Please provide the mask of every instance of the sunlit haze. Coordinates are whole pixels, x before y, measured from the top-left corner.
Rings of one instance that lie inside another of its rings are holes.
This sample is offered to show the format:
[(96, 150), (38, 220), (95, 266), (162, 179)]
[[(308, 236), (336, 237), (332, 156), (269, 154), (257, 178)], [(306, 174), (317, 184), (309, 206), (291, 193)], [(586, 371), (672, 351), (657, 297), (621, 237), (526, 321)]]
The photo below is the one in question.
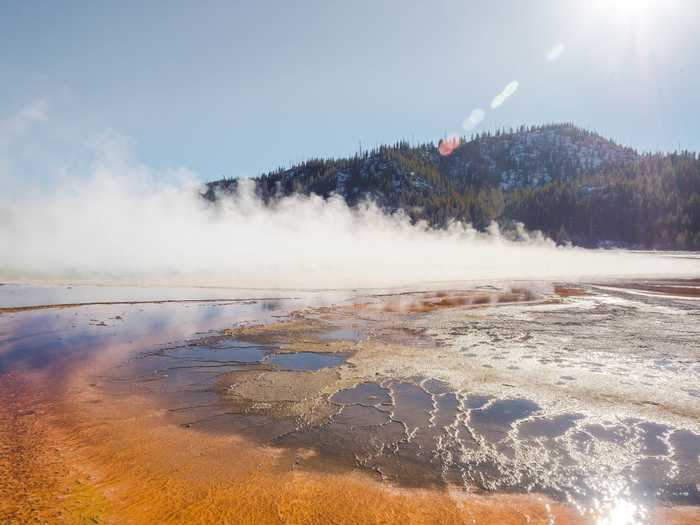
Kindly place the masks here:
[(641, 150), (700, 149), (696, 125), (700, 94), (698, 58), (700, 4), (692, 0), (601, 0), (597, 1), (499, 1), (487, 3), (449, 1), (413, 4), (402, 2), (256, 2), (239, 5), (228, 2), (208, 2), (205, 7), (184, 2), (54, 3), (6, 2), (0, 7), (0, 175), (43, 182), (84, 168), (96, 139), (107, 131), (126, 137), (140, 160), (155, 168), (188, 168), (204, 181), (223, 176), (251, 176), (312, 157), (350, 155), (361, 149), (401, 139), (417, 142), (523, 124), (569, 121)]

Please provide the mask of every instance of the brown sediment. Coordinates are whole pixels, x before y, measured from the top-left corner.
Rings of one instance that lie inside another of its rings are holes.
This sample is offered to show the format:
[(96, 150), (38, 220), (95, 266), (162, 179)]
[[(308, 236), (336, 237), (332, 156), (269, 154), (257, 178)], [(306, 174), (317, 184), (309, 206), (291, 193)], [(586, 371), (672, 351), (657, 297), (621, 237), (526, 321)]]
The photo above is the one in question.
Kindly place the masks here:
[(393, 297), (386, 298), (381, 304), (381, 310), (390, 313), (429, 313), (440, 309), (459, 308), (476, 308), (517, 303), (528, 303), (547, 299), (541, 299), (532, 291), (526, 288), (511, 288), (511, 290), (487, 292), (472, 290), (456, 292), (441, 292), (417, 294), (397, 294)]
[(585, 289), (577, 287), (555, 286), (554, 289), (554, 293), (560, 297), (564, 298), (569, 297), (575, 297), (587, 295), (589, 293)]
[(54, 407), (35, 388), (36, 382), (16, 374), (6, 374), (0, 377), (0, 421), (4, 422), (0, 428), (0, 523), (100, 523), (107, 513), (108, 505), (106, 498), (90, 482), (82, 471), (71, 466), (68, 458), (70, 445), (51, 425)]

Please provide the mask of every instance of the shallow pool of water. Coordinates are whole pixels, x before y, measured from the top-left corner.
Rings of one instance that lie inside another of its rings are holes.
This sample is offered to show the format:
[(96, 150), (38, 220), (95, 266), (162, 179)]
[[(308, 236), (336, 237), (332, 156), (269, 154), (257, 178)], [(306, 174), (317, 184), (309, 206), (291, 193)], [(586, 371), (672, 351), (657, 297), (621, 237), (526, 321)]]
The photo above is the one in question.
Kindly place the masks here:
[(313, 371), (338, 366), (345, 361), (344, 356), (334, 354), (310, 352), (296, 352), (292, 353), (278, 353), (272, 354), (266, 357), (265, 362), (282, 370)]

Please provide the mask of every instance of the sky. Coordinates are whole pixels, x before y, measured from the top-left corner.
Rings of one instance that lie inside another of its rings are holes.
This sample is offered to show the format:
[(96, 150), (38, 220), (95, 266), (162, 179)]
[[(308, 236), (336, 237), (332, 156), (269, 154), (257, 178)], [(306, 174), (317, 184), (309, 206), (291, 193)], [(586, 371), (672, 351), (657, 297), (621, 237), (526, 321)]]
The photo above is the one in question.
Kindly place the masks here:
[(312, 157), (345, 156), (364, 148), (401, 139), (420, 142), (503, 127), (569, 121), (641, 150), (700, 149), (700, 2), (696, 0), (482, 1), (369, 1), (133, 2), (5, 1), (0, 4), (0, 176), (26, 187), (77, 172), (94, 151), (125, 151), (168, 176), (181, 176), (184, 169), (200, 180), (254, 175)]

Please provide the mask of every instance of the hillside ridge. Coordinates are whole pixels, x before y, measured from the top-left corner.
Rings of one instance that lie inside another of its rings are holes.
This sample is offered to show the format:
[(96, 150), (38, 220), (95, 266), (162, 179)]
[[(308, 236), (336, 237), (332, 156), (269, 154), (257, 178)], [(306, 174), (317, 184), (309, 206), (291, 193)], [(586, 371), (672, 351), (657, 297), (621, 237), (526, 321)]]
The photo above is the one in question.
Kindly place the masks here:
[[(340, 195), (351, 207), (368, 198), (389, 212), (402, 209), (415, 221), (424, 220), (438, 228), (453, 220), (468, 222), (480, 229), (495, 221), (503, 225), (517, 221), (524, 223), (527, 228), (540, 230), (560, 242), (588, 246), (613, 245), (633, 248), (700, 249), (700, 160), (694, 152), (644, 154), (572, 124), (549, 124), (477, 134), (469, 138), (447, 138), (439, 142), (414, 145), (402, 141), (358, 153), (351, 157), (334, 159), (311, 159), (289, 168), (279, 169), (252, 179), (258, 196), (266, 202), (291, 194)], [(227, 178), (207, 183), (205, 196), (213, 201), (219, 193), (236, 191), (238, 180)]]

